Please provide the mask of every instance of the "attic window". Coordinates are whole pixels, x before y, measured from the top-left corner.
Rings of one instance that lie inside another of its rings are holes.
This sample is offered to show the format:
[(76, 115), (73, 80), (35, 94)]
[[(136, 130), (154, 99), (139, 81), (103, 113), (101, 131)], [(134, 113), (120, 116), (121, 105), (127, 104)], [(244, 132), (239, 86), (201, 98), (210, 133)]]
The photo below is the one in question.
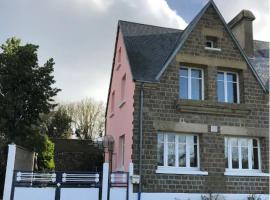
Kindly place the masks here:
[(218, 46), (218, 38), (216, 37), (210, 36), (206, 36), (205, 47), (206, 50), (210, 50), (221, 51), (220, 47), (219, 49)]

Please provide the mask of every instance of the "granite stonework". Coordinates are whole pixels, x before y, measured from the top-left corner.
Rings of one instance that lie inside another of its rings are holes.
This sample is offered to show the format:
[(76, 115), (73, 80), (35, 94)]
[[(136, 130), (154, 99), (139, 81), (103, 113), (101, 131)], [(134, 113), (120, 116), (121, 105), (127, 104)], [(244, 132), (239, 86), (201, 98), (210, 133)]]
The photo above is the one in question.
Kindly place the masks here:
[[(269, 172), (269, 140), (268, 136), (269, 122), (269, 110), (268, 95), (263, 89), (248, 66), (245, 62), (240, 52), (225, 29), (215, 10), (210, 6), (188, 38), (181, 50), (162, 75), (159, 83), (144, 83), (143, 132), (142, 165), (142, 188), (143, 192), (201, 193), (206, 192), (229, 193), (241, 193), (250, 194), (252, 193), (265, 194), (269, 193), (269, 177), (253, 177), (225, 176), (224, 137), (228, 135), (236, 135), (248, 137), (256, 137), (260, 139), (261, 151), (262, 172)], [(157, 164), (157, 131), (163, 131), (185, 133), (195, 133), (199, 135), (200, 147), (200, 167), (202, 171), (208, 171), (208, 176), (190, 175), (162, 174), (156, 174)], [(179, 69), (181, 65), (201, 67), (204, 71), (204, 76), (205, 100), (196, 102), (185, 100), (179, 100)], [(239, 72), (240, 92), (240, 104), (226, 104), (217, 102), (216, 83), (216, 74), (219, 69), (234, 71)], [(140, 83), (136, 83), (134, 98), (133, 145), (132, 158), (134, 165), (135, 173), (138, 173), (139, 153), (139, 127)], [(204, 48), (205, 34), (205, 30), (214, 30), (213, 33), (220, 36), (218, 45), (221, 51), (209, 51)], [(220, 131), (217, 133), (212, 133), (208, 130), (209, 125), (217, 125)], [(204, 57), (204, 65), (198, 64), (198, 57)], [(199, 112), (201, 108), (204, 112)]]

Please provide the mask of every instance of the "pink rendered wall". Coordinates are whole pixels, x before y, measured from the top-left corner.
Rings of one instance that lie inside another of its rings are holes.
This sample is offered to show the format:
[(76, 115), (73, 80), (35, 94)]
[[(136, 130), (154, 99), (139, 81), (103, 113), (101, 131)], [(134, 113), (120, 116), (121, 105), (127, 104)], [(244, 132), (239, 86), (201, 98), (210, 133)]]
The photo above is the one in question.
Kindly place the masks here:
[[(120, 171), (124, 170), (128, 172), (128, 167), (131, 162), (132, 144), (132, 140), (133, 124), (132, 126), (133, 118), (133, 96), (135, 87), (135, 83), (133, 81), (127, 56), (125, 48), (121, 31), (119, 31), (118, 40), (116, 44), (116, 50), (115, 62), (113, 68), (112, 79), (109, 97), (106, 120), (106, 134), (113, 136), (115, 141), (114, 148), (112, 168), (113, 171), (119, 170)], [(122, 166), (120, 157), (119, 152), (119, 139), (121, 135), (125, 135), (124, 166)], [(126, 76), (126, 82), (124, 103), (122, 106), (118, 106), (123, 102), (121, 98), (121, 87), (122, 79), (125, 74)], [(112, 112), (111, 104), (112, 100), (112, 95), (113, 91), (115, 92), (114, 111)], [(118, 61), (119, 53), (119, 49), (121, 46), (121, 62)]]

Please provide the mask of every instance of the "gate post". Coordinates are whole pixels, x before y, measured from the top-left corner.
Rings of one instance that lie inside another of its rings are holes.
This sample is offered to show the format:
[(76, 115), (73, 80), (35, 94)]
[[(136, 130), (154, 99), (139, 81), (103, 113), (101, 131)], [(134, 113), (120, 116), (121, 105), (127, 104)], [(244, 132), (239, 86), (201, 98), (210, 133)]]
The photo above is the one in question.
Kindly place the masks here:
[(15, 144), (9, 144), (8, 150), (8, 154), (6, 170), (5, 178), (4, 189), (3, 200), (10, 200), (11, 196), (13, 180), (14, 168), (15, 164), (16, 146)]
[(107, 200), (108, 196), (108, 189), (109, 173), (109, 163), (104, 163), (103, 166), (102, 184), (102, 200)]
[(129, 170), (128, 185), (128, 200), (133, 200), (133, 190), (132, 177), (134, 172), (133, 171), (133, 163), (130, 163), (129, 166)]

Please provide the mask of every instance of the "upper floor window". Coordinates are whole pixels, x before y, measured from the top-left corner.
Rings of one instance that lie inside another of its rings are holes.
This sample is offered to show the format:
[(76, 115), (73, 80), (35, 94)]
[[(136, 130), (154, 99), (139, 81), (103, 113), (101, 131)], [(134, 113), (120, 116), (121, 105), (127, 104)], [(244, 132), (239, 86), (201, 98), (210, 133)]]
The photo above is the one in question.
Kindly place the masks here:
[(204, 98), (204, 93), (203, 74), (203, 70), (201, 69), (186, 67), (181, 67), (180, 70), (180, 79), (179, 83), (180, 93), (180, 99), (184, 99), (203, 100)]
[(260, 154), (259, 139), (241, 138), (226, 137), (225, 140), (225, 148), (226, 170), (260, 170)]
[(216, 37), (208, 36), (206, 38), (205, 47), (210, 48), (217, 48), (217, 38)]
[(118, 50), (118, 53), (117, 58), (119, 64), (121, 61), (121, 55), (122, 57), (121, 52), (121, 46)]
[(237, 73), (229, 72), (223, 72), (219, 71), (217, 75), (217, 92), (218, 100), (219, 102), (238, 103), (240, 102), (239, 95), (239, 82), (238, 75)]
[(122, 77), (121, 84), (121, 101), (124, 101), (125, 99), (126, 85), (126, 74)]
[(197, 169), (199, 166), (199, 149), (198, 144), (199, 146), (198, 136), (194, 135), (187, 135), (167, 133), (158, 133), (157, 144), (157, 160), (158, 166), (170, 167), (174, 167), (190, 169)]
[(114, 112), (115, 102), (115, 91), (113, 91), (111, 97), (111, 112), (113, 113)]

